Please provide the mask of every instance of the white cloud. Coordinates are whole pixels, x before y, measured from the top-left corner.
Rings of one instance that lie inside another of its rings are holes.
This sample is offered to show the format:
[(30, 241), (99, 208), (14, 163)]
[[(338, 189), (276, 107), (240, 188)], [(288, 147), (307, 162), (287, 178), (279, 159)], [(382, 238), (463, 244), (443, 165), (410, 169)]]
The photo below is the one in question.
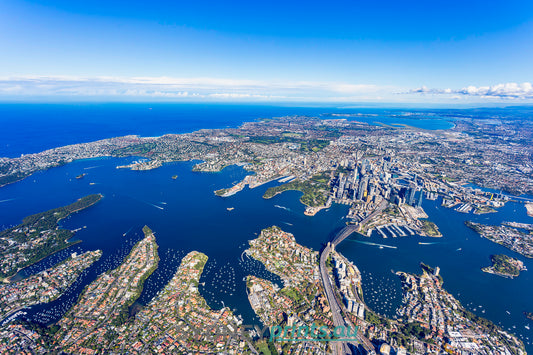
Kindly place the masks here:
[(499, 85), (480, 87), (469, 86), (460, 91), (461, 94), (469, 95), (486, 96), (506, 97), (513, 98), (533, 98), (533, 88), (532, 84), (528, 82), (525, 82), (521, 84), (513, 83), (497, 84)]
[(7, 85), (8, 86), (0, 86), (0, 92), (8, 93), (12, 93), (21, 92), (23, 89), (24, 88), (20, 85), (15, 85), (11, 86)]
[(407, 93), (412, 94), (422, 94), (445, 95), (455, 95), (451, 97), (457, 97), (457, 95), (475, 97), (489, 98), (506, 99), (533, 99), (533, 85), (527, 81), (521, 84), (515, 83), (506, 83), (489, 86), (482, 86), (478, 87), (474, 86), (468, 86), (462, 89), (454, 90), (449, 88), (445, 89), (429, 89), (423, 85), (421, 88), (411, 90)]
[[(105, 76), (90, 77), (57, 75), (52, 76), (40, 75), (25, 75), (0, 77), (0, 99), (23, 98), (65, 98), (126, 100), (145, 99), (176, 100), (278, 101), (323, 102), (344, 102), (383, 101), (416, 102), (414, 94), (430, 96), (437, 101), (456, 101), (460, 98), (471, 97), (479, 100), (496, 99), (533, 99), (533, 86), (528, 82), (520, 84), (511, 83), (482, 87), (469, 86), (461, 89), (435, 89), (424, 86), (420, 88), (400, 91), (399, 87), (337, 82), (262, 80), (256, 80), (200, 77), (201, 78), (147, 77), (127, 77)], [(428, 96), (423, 101), (431, 101)]]
[(352, 98), (376, 93), (385, 94), (391, 94), (394, 88), (382, 86), (331, 82), (301, 81), (268, 81), (237, 79), (213, 78), (134, 77), (116, 77), (108, 76), (92, 77), (70, 76), (47, 76), (27, 75), (21, 76), (0, 77), (0, 98), (9, 94), (30, 97), (42, 96), (105, 97), (144, 97), (185, 99), (183, 98), (222, 100), (320, 100), (329, 101), (338, 99), (340, 101), (348, 97)]

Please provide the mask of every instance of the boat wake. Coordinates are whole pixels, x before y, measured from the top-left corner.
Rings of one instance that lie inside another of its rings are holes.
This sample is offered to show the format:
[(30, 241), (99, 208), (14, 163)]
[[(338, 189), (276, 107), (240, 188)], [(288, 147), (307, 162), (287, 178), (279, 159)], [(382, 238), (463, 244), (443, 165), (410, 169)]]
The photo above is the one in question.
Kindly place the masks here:
[(83, 169), (86, 170), (97, 168), (103, 166), (101, 165), (100, 166), (96, 166), (86, 167)]
[(134, 228), (132, 227), (134, 226), (130, 227), (128, 231), (124, 233), (123, 232), (123, 236), (127, 236), (127, 234)]
[(146, 203), (152, 206), (161, 210), (164, 210), (164, 207), (159, 206), (151, 203)]
[(397, 246), (393, 246), (380, 244), (376, 243), (362, 241), (356, 240), (350, 240), (350, 241), (359, 243), (373, 246), (377, 246), (381, 248), (384, 248), (397, 249)]
[(136, 199), (134, 200), (136, 200), (146, 204), (153, 207), (157, 208), (161, 210), (164, 210), (164, 207), (159, 206), (155, 204), (149, 202)]

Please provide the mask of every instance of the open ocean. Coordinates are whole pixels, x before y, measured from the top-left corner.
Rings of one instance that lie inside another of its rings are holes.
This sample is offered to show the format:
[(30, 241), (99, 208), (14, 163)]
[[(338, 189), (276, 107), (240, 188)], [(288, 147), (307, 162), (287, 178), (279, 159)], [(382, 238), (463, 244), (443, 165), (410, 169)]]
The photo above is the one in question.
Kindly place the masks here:
[(206, 128), (217, 128), (236, 127), (247, 121), (253, 121), (259, 118), (269, 118), (290, 115), (307, 115), (316, 116), (326, 113), (346, 113), (361, 112), (375, 114), (378, 116), (353, 118), (358, 121), (370, 123), (381, 122), (387, 124), (405, 124), (430, 129), (450, 128), (452, 124), (446, 120), (437, 118), (424, 120), (396, 117), (389, 117), (385, 109), (346, 109), (330, 107), (316, 108), (245, 105), (161, 104), (141, 104), (137, 103), (125, 104), (83, 104), (0, 104), (0, 157), (15, 157), (61, 146), (132, 134), (143, 136), (158, 136), (168, 133), (184, 133)]
[[(161, 266), (147, 281), (139, 302), (144, 305), (169, 281), (184, 255), (193, 250), (204, 252), (210, 257), (199, 290), (214, 309), (226, 304), (243, 316), (246, 324), (258, 323), (246, 297), (244, 276), (253, 274), (279, 283), (279, 279), (242, 254), (249, 240), (255, 238), (262, 228), (274, 225), (294, 234), (299, 243), (318, 250), (345, 222), (348, 206), (334, 205), (312, 217), (304, 216), (299, 192), (289, 191), (268, 200), (261, 199), (264, 191), (276, 181), (253, 189), (246, 189), (229, 198), (219, 198), (212, 193), (243, 178), (246, 173), (241, 167), (229, 167), (218, 173), (191, 172), (193, 162), (170, 163), (152, 171), (133, 171), (114, 168), (136, 159), (131, 157), (83, 160), (35, 174), (22, 181), (0, 188), (0, 227), (4, 228), (19, 223), (24, 216), (71, 203), (78, 198), (91, 193), (102, 193), (104, 197), (101, 202), (61, 222), (68, 229), (83, 228), (74, 237), (83, 241), (67, 252), (61, 252), (28, 269), (26, 273), (37, 272), (68, 256), (68, 252), (102, 249), (105, 254), (65, 295), (50, 304), (35, 306), (28, 313), (28, 318), (47, 323), (57, 320), (73, 303), (85, 285), (95, 279), (98, 274), (118, 265), (134, 243), (141, 238), (144, 223), (153, 229), (160, 247)], [(460, 213), (440, 206), (440, 201), (425, 201), (423, 207), (445, 236), (435, 239), (416, 237), (389, 238), (353, 236), (342, 243), (337, 249), (355, 263), (363, 273), (363, 288), (367, 304), (378, 313), (392, 316), (401, 299), (400, 280), (390, 270), (420, 273), (419, 262), (440, 267), (446, 289), (462, 302), (466, 308), (517, 334), (526, 344), (528, 351), (532, 352), (533, 332), (525, 327), (533, 325), (523, 316), (522, 311), (533, 311), (533, 261), (480, 237), (462, 223), (467, 219), (492, 224), (507, 221), (533, 223), (522, 204), (509, 203), (497, 213), (478, 216)], [(340, 110), (331, 108), (291, 108), (264, 106), (134, 104), (76, 105), (10, 105), (0, 105), (0, 156), (15, 156), (63, 145), (128, 134), (148, 136), (192, 131), (201, 128), (222, 128), (258, 118), (297, 114), (316, 115)], [(489, 255), (502, 252), (524, 261), (529, 271), (512, 280), (481, 272), (481, 267), (490, 265)], [(385, 110), (369, 109), (382, 114), (368, 118), (357, 117), (358, 121), (408, 124), (430, 129), (451, 127), (451, 123), (444, 119), (418, 120), (386, 116)], [(80, 173), (88, 173), (82, 180), (74, 179)]]

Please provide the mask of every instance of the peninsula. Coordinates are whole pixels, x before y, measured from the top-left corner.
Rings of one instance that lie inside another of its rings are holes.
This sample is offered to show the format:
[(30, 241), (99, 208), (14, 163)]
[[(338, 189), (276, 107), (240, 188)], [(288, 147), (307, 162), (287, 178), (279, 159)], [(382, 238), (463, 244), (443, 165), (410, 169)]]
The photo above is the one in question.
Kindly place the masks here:
[(128, 309), (140, 295), (145, 280), (157, 267), (159, 259), (157, 251), (157, 245), (152, 231), (146, 225), (143, 229), (144, 238), (134, 246), (122, 264), (117, 268), (101, 275), (84, 290), (77, 303), (58, 323), (59, 329), (54, 336), (56, 345), (63, 351), (74, 353), (85, 353), (100, 349), (109, 349), (109, 343), (115, 333), (115, 327), (119, 327), (128, 317), (129, 311)]
[(74, 232), (69, 230), (63, 229), (58, 227), (58, 222), (72, 214), (87, 208), (101, 200), (102, 195), (98, 194), (86, 196), (67, 206), (62, 207), (35, 214), (24, 218), (21, 224), (0, 232), (0, 278), (7, 279), (15, 274), (20, 270), (48, 256), (73, 245), (80, 241), (68, 241), (74, 236)]
[[(247, 276), (246, 282), (250, 304), (264, 325), (281, 329), (312, 329), (296, 342), (282, 339), (273, 342), (261, 329), (245, 328), (240, 318), (227, 307), (217, 310), (211, 309), (198, 291), (199, 280), (208, 259), (205, 254), (193, 251), (185, 256), (172, 279), (156, 297), (138, 313), (131, 317), (128, 308), (139, 297), (144, 281), (158, 266), (157, 245), (152, 231), (147, 227), (143, 228), (144, 238), (136, 244), (120, 266), (101, 275), (85, 289), (75, 305), (56, 325), (48, 328), (35, 327), (21, 321), (0, 327), (0, 349), (10, 352), (40, 352), (97, 353), (112, 349), (116, 352), (139, 354), (159, 352), (176, 353), (180, 352), (254, 354), (262, 352), (327, 354), (337, 350), (333, 329), (333, 312), (322, 283), (317, 252), (296, 243), (294, 236), (274, 226), (261, 231), (260, 236), (250, 242), (245, 254), (259, 261), (283, 280), (283, 287), (254, 276)], [(404, 289), (403, 305), (398, 312), (398, 319), (388, 319), (377, 315), (364, 304), (361, 276), (356, 266), (336, 251), (331, 251), (326, 264), (326, 278), (330, 279), (334, 299), (342, 300), (339, 305), (344, 323), (353, 328), (357, 339), (346, 340), (371, 351), (386, 346), (398, 353), (457, 352), (474, 350), (480, 353), (492, 352), (525, 355), (524, 346), (517, 338), (484, 319), (478, 317), (464, 309), (457, 300), (443, 289), (439, 269), (423, 265), (424, 273), (419, 275), (398, 272)], [(318, 342), (313, 330), (321, 329), (327, 336)]]
[(328, 207), (331, 205), (329, 182), (331, 178), (329, 171), (314, 176), (305, 181), (301, 181), (297, 179), (291, 181), (275, 187), (271, 187), (265, 191), (263, 198), (269, 199), (285, 191), (292, 190), (299, 191), (303, 193), (299, 201), (306, 206), (306, 215), (315, 215), (320, 209)]
[[(0, 158), (0, 184), (10, 183), (40, 170), (62, 165), (78, 159), (105, 157), (137, 157), (133, 163), (119, 166), (137, 170), (155, 169), (168, 162), (195, 160), (194, 171), (215, 172), (231, 165), (240, 165), (251, 173), (231, 186), (217, 186), (215, 194), (228, 198), (248, 186), (252, 188), (277, 180), (281, 184), (266, 191), (264, 197), (268, 199), (285, 190), (302, 190), (301, 202), (306, 205), (305, 214), (311, 216), (333, 203), (350, 205), (346, 218), (348, 223), (359, 224), (361, 233), (368, 236), (376, 234), (386, 238), (402, 237), (417, 234), (430, 237), (442, 236), (437, 226), (428, 219), (423, 207), (424, 200), (442, 199), (442, 206), (464, 213), (482, 213), (495, 211), (511, 199), (526, 203), (528, 199), (492, 193), (472, 185), (503, 190), (516, 194), (533, 192), (533, 181), (530, 176), (529, 157), (533, 152), (527, 143), (533, 139), (533, 132), (520, 119), (503, 121), (499, 127), (502, 133), (509, 132), (504, 141), (493, 135), (493, 127), (482, 120), (467, 117), (454, 121), (454, 127), (446, 130), (431, 131), (405, 126), (378, 126), (350, 120), (333, 113), (322, 117), (290, 116), (244, 123), (238, 128), (206, 129), (184, 134), (168, 134), (158, 137), (127, 136), (62, 147), (14, 158)], [(373, 213), (379, 205), (381, 212)]]
[[(335, 250), (326, 262), (327, 276), (332, 282), (335, 298), (343, 301), (339, 303), (344, 321), (358, 326), (358, 339), (366, 345), (366, 349), (378, 349), (384, 345), (397, 353), (458, 353), (472, 351), (488, 354), (493, 353), (525, 354), (524, 345), (520, 340), (489, 321), (479, 317), (468, 311), (450, 294), (443, 287), (443, 279), (439, 274), (439, 268), (421, 264), (423, 271), (421, 276), (397, 271), (402, 283), (403, 299), (395, 320), (376, 315), (364, 302), (361, 276), (358, 268)], [(296, 243), (293, 235), (274, 226), (261, 231), (260, 236), (251, 241), (247, 254), (263, 263), (267, 269), (281, 277), (285, 285), (281, 288), (271, 282), (252, 276), (247, 277), (248, 298), (252, 307), (265, 325), (306, 327), (313, 323), (330, 327), (333, 323), (331, 309), (320, 282), (316, 283), (318, 260), (315, 252)], [(303, 347), (313, 347), (313, 353), (332, 352), (331, 343), (322, 347), (315, 342), (306, 342), (304, 337), (298, 344), (282, 342), (268, 345), (286, 353), (296, 352)]]
[[(264, 197), (269, 199), (286, 190), (302, 191), (301, 202), (306, 205), (306, 214), (311, 215), (334, 203), (347, 205), (346, 229), (371, 237), (400, 238), (416, 235), (431, 237), (441, 236), (437, 225), (428, 219), (424, 206), (424, 200), (440, 200), (442, 206), (464, 214), (495, 211), (510, 200), (528, 202), (527, 198), (489, 192), (472, 184), (518, 194), (533, 192), (530, 163), (532, 131), (522, 126), (520, 120), (503, 121), (499, 128), (506, 139), (494, 134), (493, 126), (472, 118), (457, 120), (454, 128), (443, 131), (428, 131), (411, 127), (375, 126), (342, 118), (290, 116), (246, 123), (238, 127), (152, 137), (128, 136), (62, 147), (14, 158), (0, 158), (0, 184), (12, 183), (37, 171), (65, 164), (78, 159), (105, 157), (128, 158), (126, 168), (137, 170), (155, 169), (168, 162), (195, 160), (194, 171), (216, 172), (230, 165), (240, 165), (250, 173), (232, 186), (216, 186), (217, 194), (224, 197), (235, 195), (247, 186), (253, 188), (277, 180), (278, 185), (266, 191)], [(260, 237), (251, 241), (247, 253), (285, 281), (282, 287), (252, 275), (246, 278), (249, 301), (264, 324), (273, 326), (322, 324), (326, 326), (341, 324), (358, 325), (360, 339), (368, 349), (386, 344), (399, 354), (406, 349), (412, 352), (468, 351), (474, 349), (522, 354), (523, 346), (511, 335), (465, 311), (442, 287), (442, 280), (428, 268), (423, 276), (401, 273), (406, 303), (399, 320), (387, 319), (376, 314), (364, 304), (360, 278), (356, 267), (328, 245), (327, 260), (318, 261), (317, 253), (296, 243), (294, 236), (274, 226), (262, 231)], [(139, 297), (144, 281), (158, 265), (157, 246), (152, 232), (145, 227), (145, 238), (134, 247), (121, 266), (101, 275), (85, 289), (77, 303), (60, 321), (47, 350), (81, 353), (92, 353), (114, 348), (117, 352), (178, 352), (188, 348), (198, 352), (255, 352), (254, 347), (291, 351), (301, 346), (314, 353), (332, 351), (329, 343), (269, 344), (252, 332), (242, 337), (187, 337), (187, 331), (215, 317), (215, 330), (240, 329), (238, 318), (228, 309), (211, 310), (197, 293), (197, 284), (207, 257), (197, 252), (185, 259), (166, 292), (157, 296), (152, 304), (132, 318), (127, 309)], [(6, 277), (44, 257), (71, 244), (72, 232), (57, 228), (60, 219), (99, 200), (101, 195), (91, 195), (72, 205), (26, 218), (21, 225), (0, 233), (0, 276)], [(533, 257), (532, 235), (519, 230), (524, 226), (511, 222), (502, 226), (487, 226), (471, 222), (466, 223), (485, 237), (529, 257)], [(2, 329), (3, 339), (12, 339), (22, 334), (30, 338), (36, 336), (21, 323)], [(43, 345), (35, 340), (32, 346), (16, 348), (18, 352), (35, 349)], [(185, 328), (168, 327), (173, 322)]]
[[(186, 353), (192, 350), (201, 353), (215, 353), (224, 352), (238, 354), (257, 354), (252, 341), (243, 328), (241, 318), (236, 316), (228, 307), (216, 310), (211, 309), (198, 291), (199, 280), (208, 258), (205, 254), (194, 251), (185, 256), (173, 278), (156, 297), (137, 314), (130, 316), (129, 308), (140, 295), (145, 280), (158, 266), (159, 259), (157, 251), (158, 247), (153, 233), (146, 225), (143, 229), (144, 238), (136, 244), (120, 266), (99, 276), (96, 280), (86, 287), (73, 308), (55, 325), (48, 328), (37, 327), (37, 331), (23, 322), (0, 328), (0, 349), (17, 353), (23, 351), (44, 353), (52, 351), (59, 352), (92, 354), (113, 349), (118, 352), (139, 354), (164, 352), (173, 353)], [(8, 339), (18, 339), (27, 336), (24, 341), (12, 343)]]
[(109, 345), (124, 352), (147, 353), (188, 353), (192, 351), (200, 353), (219, 353), (250, 354), (255, 352), (255, 348), (245, 336), (244, 330), (241, 326), (242, 321), (227, 307), (217, 310), (211, 309), (198, 291), (199, 281), (208, 258), (205, 254), (194, 251), (189, 253), (182, 259), (181, 264), (173, 277), (160, 293), (139, 313), (135, 316), (134, 320), (117, 329), (116, 339)]
[[(264, 264), (269, 271), (281, 277), (284, 285), (281, 289), (270, 281), (251, 276), (247, 277), (248, 298), (253, 309), (260, 318), (264, 325), (271, 326), (312, 327), (329, 326), (333, 325), (331, 309), (328, 303), (319, 277), (318, 258), (317, 252), (297, 244), (293, 235), (282, 230), (277, 225), (262, 230), (259, 237), (249, 242), (250, 247), (245, 253)], [(327, 348), (325, 343), (313, 341), (303, 342), (301, 343), (278, 343), (271, 345), (277, 347), (278, 352), (285, 351), (289, 353), (303, 346), (313, 353), (325, 353)], [(316, 338), (316, 334), (309, 334), (310, 338)]]
[[(515, 354), (525, 354), (523, 343), (514, 336), (508, 333), (486, 319), (479, 317), (465, 309), (458, 300), (442, 288), (443, 283), (440, 277), (438, 268), (430, 268), (424, 265), (424, 269), (432, 272), (423, 271), (422, 275), (418, 275), (402, 272), (396, 272), (401, 280), (403, 288), (403, 305), (396, 313), (404, 326), (392, 336), (395, 340), (407, 346), (411, 352), (449, 353), (474, 352), (480, 354), (506, 353)], [(409, 338), (416, 338), (415, 342), (410, 342)]]
[(533, 235), (525, 233), (509, 225), (513, 225), (513, 223), (505, 222), (505, 225), (496, 226), (484, 225), (476, 222), (466, 221), (465, 224), (480, 234), (481, 237), (486, 238), (494, 242), (502, 245), (528, 258), (533, 258)]
[(73, 253), (71, 257), (55, 266), (25, 279), (16, 282), (5, 284), (0, 284), (0, 320), (19, 309), (41, 303), (48, 303), (60, 297), (67, 288), (78, 278), (81, 273), (101, 257), (102, 251), (98, 250), (84, 253), (80, 255)]

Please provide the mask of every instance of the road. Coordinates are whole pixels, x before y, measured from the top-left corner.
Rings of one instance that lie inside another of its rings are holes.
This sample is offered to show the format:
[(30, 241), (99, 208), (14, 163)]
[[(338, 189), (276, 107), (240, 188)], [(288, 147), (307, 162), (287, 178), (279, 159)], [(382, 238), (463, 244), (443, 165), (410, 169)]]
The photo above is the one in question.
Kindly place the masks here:
[[(360, 226), (365, 224), (385, 209), (387, 205), (387, 201), (383, 200), (375, 210), (357, 225), (349, 225), (340, 230), (321, 252), (319, 266), (321, 279), (332, 314), (334, 326), (347, 326), (343, 316), (342, 307), (335, 296), (326, 267), (326, 261), (334, 247), (340, 244), (345, 239), (353, 233), (359, 230)], [(337, 342), (334, 346), (334, 354), (352, 354), (346, 342)], [(357, 337), (367, 352), (372, 353), (374, 352), (374, 348), (368, 339), (358, 332)]]
[(380, 213), (387, 207), (388, 203), (386, 200), (382, 200), (381, 202), (375, 210), (359, 223), (355, 225), (349, 225), (342, 229), (333, 239), (330, 243), (336, 246), (338, 245), (345, 239), (354, 232), (359, 230), (362, 226), (366, 224), (378, 214)]
[[(81, 319), (89, 321), (95, 321), (95, 324), (86, 328), (84, 332), (74, 339), (68, 339), (62, 347), (66, 347), (86, 338), (89, 335), (98, 327), (111, 320), (118, 308), (127, 303), (128, 290), (119, 287), (117, 292), (108, 308), (94, 311), (100, 305), (96, 305), (88, 309), (82, 309), (84, 316), (75, 314), (75, 310), (71, 310), (72, 314), (72, 320), (77, 319)], [(135, 272), (123, 270), (123, 272), (116, 275), (113, 280), (104, 291), (104, 295), (109, 296), (113, 288), (124, 279), (128, 280), (133, 279)], [(134, 271), (144, 270), (145, 273), (149, 268), (149, 264), (156, 264), (157, 251), (155, 250), (153, 245), (148, 242), (145, 247), (148, 249), (146, 253), (148, 257), (146, 257), (143, 266)], [(126, 259), (121, 265), (109, 272), (113, 272), (120, 269), (126, 262)], [(93, 282), (99, 282), (104, 285), (107, 281), (99, 278)], [(99, 312), (99, 316), (96, 320), (95, 318), (94, 312)], [(132, 285), (130, 280), (128, 284)], [(103, 314), (104, 318), (100, 319)], [(137, 283), (137, 288), (140, 286)]]
[[(329, 277), (327, 271), (325, 263), (331, 251), (331, 246), (329, 243), (322, 252), (320, 256), (320, 274), (321, 278), (325, 291), (328, 302), (332, 313), (333, 321), (335, 327), (340, 326), (344, 326), (346, 325), (342, 316), (342, 312), (340, 307), (334, 295)], [(345, 342), (335, 342), (334, 345), (334, 354), (352, 354)]]

